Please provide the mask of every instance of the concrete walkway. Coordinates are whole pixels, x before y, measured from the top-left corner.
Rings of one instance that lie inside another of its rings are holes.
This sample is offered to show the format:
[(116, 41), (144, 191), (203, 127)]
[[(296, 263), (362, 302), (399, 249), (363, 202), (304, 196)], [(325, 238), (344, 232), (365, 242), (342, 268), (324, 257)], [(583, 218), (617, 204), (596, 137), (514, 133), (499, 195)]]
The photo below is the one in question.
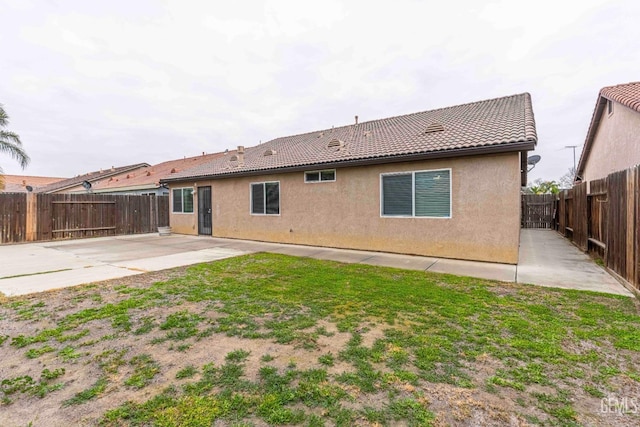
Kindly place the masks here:
[(444, 259), (373, 252), (349, 250), (181, 235), (161, 236), (152, 234), (0, 246), (0, 292), (8, 296), (19, 295), (127, 276), (258, 252), (270, 252), (350, 263), (357, 263), (452, 274), (512, 282), (531, 283), (540, 285), (599, 291), (631, 296), (630, 292), (578, 250), (554, 232), (523, 230), (521, 240), (521, 253), (519, 266), (512, 265)]
[(588, 256), (556, 232), (547, 230), (522, 229), (519, 260), (517, 268), (517, 283), (528, 283), (537, 285), (570, 289), (587, 290), (629, 296), (634, 295), (622, 285), (603, 268), (599, 266)]

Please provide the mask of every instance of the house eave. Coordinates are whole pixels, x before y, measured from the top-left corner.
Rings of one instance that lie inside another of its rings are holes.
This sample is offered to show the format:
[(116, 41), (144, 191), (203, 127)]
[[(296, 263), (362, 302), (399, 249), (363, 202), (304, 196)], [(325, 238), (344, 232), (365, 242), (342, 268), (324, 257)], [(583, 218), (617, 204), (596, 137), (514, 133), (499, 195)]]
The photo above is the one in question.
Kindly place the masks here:
[(384, 164), (459, 157), (479, 155), (530, 151), (534, 149), (537, 141), (532, 139), (524, 141), (487, 146), (471, 147), (438, 151), (379, 157), (371, 157), (358, 159), (311, 163), (302, 165), (289, 166), (267, 169), (238, 170), (221, 174), (209, 174), (194, 176), (163, 179), (159, 183), (169, 183), (191, 181), (213, 180), (237, 177), (263, 175), (275, 173), (294, 172), (309, 170), (315, 168), (338, 168), (375, 165)]
[[(149, 184), (139, 185), (123, 187), (106, 188), (96, 189), (92, 189), (91, 192), (95, 194), (112, 193), (116, 193), (128, 191), (156, 190), (161, 187), (159, 185)], [(82, 194), (86, 193), (86, 189), (85, 191), (76, 192), (74, 193)]]
[(149, 167), (150, 165), (146, 163), (134, 165), (122, 170), (112, 171), (95, 176), (86, 175), (82, 176), (85, 180), (65, 185), (61, 187), (50, 190), (43, 188), (37, 192), (45, 194), (53, 194), (61, 192), (77, 186), (82, 185), (82, 182), (86, 180), (91, 183), (95, 182), (102, 179), (109, 178), (116, 175), (128, 172), (144, 167)]
[(582, 176), (588, 160), (596, 133), (600, 124), (605, 107), (608, 99), (601, 94), (600, 94), (595, 108), (585, 141), (583, 149), (577, 167), (575, 179), (576, 182), (582, 181)]

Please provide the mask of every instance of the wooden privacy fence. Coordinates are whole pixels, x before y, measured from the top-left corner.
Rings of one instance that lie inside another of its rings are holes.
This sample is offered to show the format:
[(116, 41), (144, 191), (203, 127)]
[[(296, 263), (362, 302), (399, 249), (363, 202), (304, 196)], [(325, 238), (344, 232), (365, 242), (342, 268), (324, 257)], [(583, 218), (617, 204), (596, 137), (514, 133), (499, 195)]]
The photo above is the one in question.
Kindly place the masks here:
[(571, 189), (562, 191), (558, 198), (558, 231), (584, 251), (595, 253), (603, 259), (605, 266), (627, 282), (635, 289), (640, 290), (640, 165), (630, 169), (613, 173), (606, 178), (578, 184)]
[(0, 243), (9, 242), (20, 242), (26, 240), (26, 217), (27, 193), (0, 193)]
[(169, 196), (112, 195), (80, 194), (48, 194), (0, 193), (0, 211), (1, 229), (0, 243), (13, 243), (29, 241), (39, 241), (147, 233), (157, 231), (158, 227), (169, 226)]
[(552, 194), (537, 195), (535, 194), (523, 194), (521, 197), (521, 228), (551, 229), (555, 229), (554, 212), (556, 204), (556, 196)]

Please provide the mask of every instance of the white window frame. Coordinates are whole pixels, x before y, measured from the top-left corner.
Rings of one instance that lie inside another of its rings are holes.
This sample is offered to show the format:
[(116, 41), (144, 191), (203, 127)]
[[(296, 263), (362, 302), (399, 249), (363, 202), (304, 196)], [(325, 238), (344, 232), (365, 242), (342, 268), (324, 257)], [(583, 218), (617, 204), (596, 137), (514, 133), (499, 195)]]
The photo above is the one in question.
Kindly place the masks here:
[[(250, 183), (249, 200), (249, 211), (250, 215), (255, 216), (281, 216), (281, 188), (280, 181), (259, 181)], [(272, 184), (277, 182), (278, 186), (278, 214), (272, 214), (266, 213), (266, 188), (265, 184)], [(265, 213), (253, 213), (253, 195), (252, 190), (254, 184), (262, 184), (263, 186), (264, 209)]]
[[(319, 170), (305, 171), (304, 174), (304, 180), (305, 184), (316, 184), (321, 183), (336, 182), (337, 178), (337, 174), (336, 169), (322, 169), (324, 170)], [(322, 172), (333, 172), (334, 176), (334, 179), (330, 180), (322, 180)], [(319, 175), (319, 180), (317, 181), (313, 181), (307, 180), (307, 174), (311, 174), (309, 173), (318, 173)]]
[[(195, 192), (193, 187), (179, 187), (177, 188), (172, 188), (170, 193), (171, 195), (171, 214), (180, 214), (193, 215), (195, 212)], [(192, 198), (192, 212), (184, 212), (184, 189), (191, 190)], [(181, 190), (181, 211), (174, 211), (174, 190)]]
[[(451, 168), (442, 168), (438, 169), (433, 169), (384, 173), (380, 174), (379, 190), (380, 214), (380, 218), (405, 218), (428, 219), (452, 219), (453, 217), (452, 201), (453, 197), (452, 190), (453, 176)], [(415, 216), (415, 174), (423, 172), (437, 172), (440, 171), (449, 171), (449, 216), (445, 217), (437, 216)], [(412, 215), (385, 215), (383, 201), (384, 201), (383, 186), (383, 176), (396, 176), (398, 175), (411, 175), (412, 179)]]
[(613, 101), (607, 99), (606, 105), (607, 109), (607, 113), (609, 117), (610, 116), (614, 113), (614, 108)]

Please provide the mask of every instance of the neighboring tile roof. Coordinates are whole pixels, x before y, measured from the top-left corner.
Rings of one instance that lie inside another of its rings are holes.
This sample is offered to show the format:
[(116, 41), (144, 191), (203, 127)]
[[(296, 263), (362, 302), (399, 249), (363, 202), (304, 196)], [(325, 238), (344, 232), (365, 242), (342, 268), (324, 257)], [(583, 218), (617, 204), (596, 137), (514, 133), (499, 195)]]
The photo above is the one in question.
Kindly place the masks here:
[(31, 191), (38, 191), (38, 188), (66, 179), (67, 178), (53, 177), (30, 176), (14, 175), (3, 175), (4, 185), (4, 189), (0, 189), (0, 191), (9, 192), (27, 192), (26, 186), (31, 186), (33, 190)]
[(173, 175), (208, 162), (225, 154), (223, 153), (203, 154), (202, 155), (163, 162), (152, 166), (146, 166), (135, 170), (104, 178), (96, 181), (92, 187), (92, 191), (97, 192), (103, 192), (123, 190), (134, 187), (141, 189), (143, 188), (154, 189), (159, 187), (161, 179), (170, 177)]
[(445, 156), (456, 155), (452, 152), (466, 152), (472, 149), (498, 148), (507, 150), (532, 149), (537, 141), (534, 117), (529, 93), (516, 95), (372, 121), (275, 139), (245, 150), (244, 164), (232, 160), (237, 156), (225, 156), (163, 180), (167, 182), (199, 177), (232, 175), (309, 166), (322, 166), (403, 158), (414, 158), (421, 155), (441, 153)]
[(80, 185), (85, 180), (92, 183), (100, 179), (148, 166), (150, 165), (146, 163), (139, 163), (137, 164), (119, 167), (113, 167), (109, 169), (91, 172), (71, 178), (62, 180), (38, 189), (38, 192), (45, 193), (52, 193), (60, 191)]
[(640, 113), (640, 82), (632, 82), (630, 83), (602, 88), (600, 92), (600, 96), (619, 103)]
[(578, 165), (576, 174), (578, 179), (582, 176), (599, 125), (606, 105), (607, 100), (615, 101), (637, 112), (640, 112), (640, 82), (631, 82), (629, 83), (616, 85), (602, 88), (599, 93), (590, 124), (585, 142)]

